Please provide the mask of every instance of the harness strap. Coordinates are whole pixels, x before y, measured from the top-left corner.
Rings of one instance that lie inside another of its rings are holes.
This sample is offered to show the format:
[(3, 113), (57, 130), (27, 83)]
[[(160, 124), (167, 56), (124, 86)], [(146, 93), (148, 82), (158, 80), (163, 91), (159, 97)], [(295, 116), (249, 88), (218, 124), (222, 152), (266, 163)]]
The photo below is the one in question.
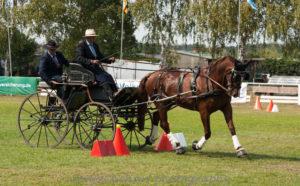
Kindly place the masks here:
[(220, 89), (216, 89), (218, 90), (211, 91), (197, 95), (186, 97), (182, 99), (203, 99), (210, 96), (220, 95), (226, 93), (222, 90)]
[[(160, 97), (164, 96), (166, 95), (163, 95), (162, 91), (162, 87), (160, 83), (161, 78), (163, 74), (165, 71), (162, 71), (158, 76), (155, 84), (153, 92), (153, 96), (151, 97), (152, 101), (154, 99), (156, 99)], [(160, 93), (161, 94), (158, 94), (157, 89), (159, 85)]]
[[(160, 85), (160, 80), (164, 72), (165, 71), (162, 71), (157, 78), (154, 88), (153, 92), (154, 90), (154, 92), (152, 93), (157, 94), (157, 86)], [(160, 88), (161, 90), (161, 87)]]
[(182, 88), (183, 80), (185, 76), (187, 73), (183, 72), (182, 72), (180, 77), (178, 81), (177, 89), (180, 94), (182, 92)]
[[(206, 80), (206, 92), (209, 92), (209, 83), (211, 86), (211, 81), (209, 81), (210, 79), (209, 78), (210, 72), (210, 68), (208, 68), (207, 72), (207, 76), (208, 78)], [(213, 87), (213, 86), (212, 85), (212, 87)]]
[(200, 72), (200, 67), (198, 66), (196, 66), (193, 71), (193, 76), (191, 80), (191, 87), (190, 87), (193, 92), (196, 92), (197, 91), (196, 80)]

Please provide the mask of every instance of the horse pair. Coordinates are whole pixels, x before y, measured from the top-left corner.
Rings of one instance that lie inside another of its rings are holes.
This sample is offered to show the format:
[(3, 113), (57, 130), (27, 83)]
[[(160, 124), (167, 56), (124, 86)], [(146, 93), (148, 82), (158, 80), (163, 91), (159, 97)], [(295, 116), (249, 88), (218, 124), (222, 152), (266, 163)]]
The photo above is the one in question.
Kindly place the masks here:
[[(158, 123), (160, 120), (160, 125), (167, 135), (170, 142), (176, 149), (176, 154), (184, 154), (185, 150), (174, 136), (170, 130), (167, 117), (167, 112), (175, 105), (177, 105), (190, 110), (197, 110), (200, 114), (204, 129), (204, 136), (198, 141), (194, 141), (191, 147), (195, 150), (201, 150), (211, 135), (210, 122), (210, 115), (214, 112), (221, 110), (225, 117), (226, 122), (231, 133), (234, 147), (236, 149), (238, 157), (246, 157), (247, 153), (238, 140), (232, 118), (232, 114), (231, 97), (238, 97), (242, 81), (245, 75), (246, 75), (245, 70), (248, 64), (244, 64), (237, 60), (229, 56), (227, 56), (209, 64), (207, 68), (202, 68), (194, 72), (184, 72), (177, 70), (160, 70), (146, 75), (141, 81), (138, 91), (138, 101), (143, 102), (155, 99), (159, 100), (163, 98), (174, 97), (174, 99), (165, 99), (165, 101), (157, 101), (155, 104), (157, 111), (153, 113), (153, 129), (150, 137), (147, 138), (147, 143), (152, 144), (158, 137)], [(141, 132), (144, 128), (145, 116), (147, 105), (140, 105), (139, 110), (138, 125)]]

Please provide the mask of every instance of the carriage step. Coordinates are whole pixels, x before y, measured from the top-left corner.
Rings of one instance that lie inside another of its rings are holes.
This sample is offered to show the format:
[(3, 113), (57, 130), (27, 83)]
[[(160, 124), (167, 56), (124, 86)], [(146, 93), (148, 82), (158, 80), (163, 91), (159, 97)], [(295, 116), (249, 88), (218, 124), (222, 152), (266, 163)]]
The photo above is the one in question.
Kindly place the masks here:
[(46, 106), (40, 105), (40, 107), (46, 111), (61, 111), (65, 108), (63, 106), (59, 106), (55, 105), (51, 106)]

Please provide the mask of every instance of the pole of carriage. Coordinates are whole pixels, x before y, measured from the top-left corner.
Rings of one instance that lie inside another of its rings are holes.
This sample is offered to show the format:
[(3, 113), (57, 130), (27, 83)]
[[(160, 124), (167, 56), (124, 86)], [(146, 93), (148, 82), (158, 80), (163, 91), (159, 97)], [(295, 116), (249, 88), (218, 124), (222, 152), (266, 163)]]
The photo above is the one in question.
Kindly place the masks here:
[(239, 5), (238, 12), (238, 33), (237, 40), (238, 38), (237, 45), (237, 59), (240, 59), (241, 55), (240, 57), (240, 53), (239, 49), (240, 51), (239, 45), (240, 47), (240, 1), (242, 0), (238, 0), (238, 7)]

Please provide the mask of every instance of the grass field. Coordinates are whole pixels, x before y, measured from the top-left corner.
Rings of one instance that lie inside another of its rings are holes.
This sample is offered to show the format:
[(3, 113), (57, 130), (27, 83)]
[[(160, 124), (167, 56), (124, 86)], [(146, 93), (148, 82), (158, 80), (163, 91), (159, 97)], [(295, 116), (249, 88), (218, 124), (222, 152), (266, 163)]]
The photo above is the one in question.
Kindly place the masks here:
[[(203, 135), (203, 129), (198, 113), (181, 109), (176, 109), (168, 113), (172, 132), (183, 132), (188, 145), (186, 155), (177, 155), (173, 152), (156, 152), (151, 149), (155, 146), (148, 146), (141, 150), (131, 151), (131, 156), (117, 156), (100, 158), (90, 157), (89, 152), (83, 150), (77, 145), (69, 146), (62, 144), (53, 149), (35, 149), (28, 146), (23, 140), (19, 133), (17, 126), (17, 114), (19, 106), (25, 97), (21, 96), (12, 97), (8, 96), (0, 96), (0, 185), (210, 185), (300, 185), (300, 107), (295, 104), (278, 104), (280, 113), (268, 113), (264, 111), (256, 111), (252, 110), (254, 103), (240, 104), (233, 104), (234, 118), (235, 125), (239, 139), (249, 155), (247, 159), (238, 159), (232, 143), (231, 137), (223, 116), (221, 112), (214, 113), (211, 117), (211, 124), (212, 136), (202, 151), (193, 151), (191, 147), (192, 141), (200, 139)], [(263, 104), (263, 109), (268, 105)]]

